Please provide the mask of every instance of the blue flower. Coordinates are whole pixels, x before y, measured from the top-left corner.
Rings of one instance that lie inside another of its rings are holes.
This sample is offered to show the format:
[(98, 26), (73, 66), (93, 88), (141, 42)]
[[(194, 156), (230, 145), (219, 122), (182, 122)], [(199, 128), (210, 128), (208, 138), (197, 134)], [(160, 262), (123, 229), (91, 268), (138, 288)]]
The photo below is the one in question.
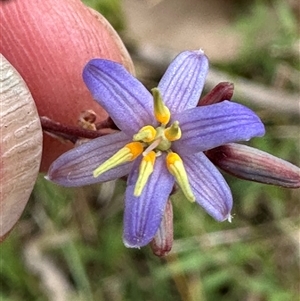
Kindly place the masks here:
[(83, 79), (94, 98), (107, 112), (121, 131), (92, 140), (64, 154), (53, 163), (49, 170), (48, 179), (64, 186), (79, 186), (116, 179), (128, 175), (125, 199), (124, 226), (123, 240), (126, 247), (140, 247), (149, 243), (155, 235), (160, 225), (169, 196), (176, 182), (188, 200), (198, 202), (216, 221), (231, 220), (232, 197), (229, 187), (220, 173), (203, 152), (222, 145), (238, 141), (246, 141), (255, 136), (263, 136), (265, 131), (263, 124), (254, 112), (237, 103), (226, 101), (201, 107), (197, 107), (208, 70), (208, 59), (201, 50), (198, 51), (185, 51), (178, 55), (170, 65), (157, 87), (150, 92), (120, 64), (102, 59), (93, 59), (86, 66), (83, 72)]

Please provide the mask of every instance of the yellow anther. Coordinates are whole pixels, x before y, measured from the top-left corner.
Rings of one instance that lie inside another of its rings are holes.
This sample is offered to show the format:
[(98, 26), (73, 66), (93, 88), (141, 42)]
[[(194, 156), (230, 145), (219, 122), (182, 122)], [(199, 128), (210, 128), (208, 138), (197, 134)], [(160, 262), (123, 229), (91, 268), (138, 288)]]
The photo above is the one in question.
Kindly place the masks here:
[(156, 136), (156, 129), (152, 126), (148, 125), (141, 128), (138, 133), (133, 136), (133, 140), (135, 141), (152, 142)]
[(165, 137), (170, 141), (172, 141), (179, 140), (181, 137), (181, 130), (179, 126), (179, 122), (177, 121), (175, 121), (171, 126), (164, 130)]
[(171, 152), (166, 156), (166, 161), (167, 167), (169, 171), (175, 178), (178, 184), (182, 190), (184, 194), (189, 201), (193, 202), (195, 201), (195, 197), (190, 186), (187, 174), (183, 164), (183, 162), (179, 155), (176, 153)]
[(169, 122), (170, 118), (170, 113), (169, 109), (165, 105), (163, 101), (162, 97), (158, 88), (153, 88), (151, 91), (153, 95), (154, 101), (154, 114), (158, 122), (159, 122), (164, 125), (165, 125)]
[(124, 147), (129, 149), (132, 156), (130, 160), (128, 161), (131, 161), (135, 159), (143, 152), (144, 146), (141, 142), (132, 142), (125, 145), (126, 146)]
[(139, 173), (137, 181), (135, 186), (134, 193), (135, 196), (140, 196), (147, 182), (149, 177), (152, 173), (153, 171), (153, 167), (156, 159), (156, 155), (154, 151), (150, 151), (146, 156), (144, 156), (140, 164), (139, 169)]
[(143, 151), (143, 144), (140, 142), (132, 142), (126, 145), (111, 157), (94, 170), (93, 174), (94, 178), (99, 176), (105, 172), (124, 163), (131, 161), (138, 157)]

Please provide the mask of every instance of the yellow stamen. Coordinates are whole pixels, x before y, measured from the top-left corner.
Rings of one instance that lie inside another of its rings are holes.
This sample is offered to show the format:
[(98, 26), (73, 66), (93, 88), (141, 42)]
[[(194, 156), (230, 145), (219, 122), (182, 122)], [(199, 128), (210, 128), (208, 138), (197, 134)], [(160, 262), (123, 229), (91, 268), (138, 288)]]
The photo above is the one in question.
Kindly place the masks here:
[(166, 161), (167, 167), (169, 171), (175, 178), (178, 184), (182, 190), (184, 194), (189, 201), (193, 202), (195, 201), (195, 197), (190, 186), (187, 174), (183, 164), (183, 162), (179, 155), (176, 153), (171, 152), (166, 156)]
[(140, 164), (139, 169), (139, 173), (137, 181), (135, 186), (134, 193), (135, 196), (140, 196), (147, 182), (150, 175), (152, 174), (153, 170), (154, 162), (155, 164), (156, 155), (154, 151), (150, 151), (146, 156), (144, 156)]
[(156, 131), (154, 127), (149, 125), (148, 125), (141, 128), (138, 133), (133, 136), (133, 140), (135, 141), (152, 142), (156, 136)]
[(179, 122), (177, 121), (175, 121), (170, 127), (164, 130), (165, 137), (170, 141), (172, 141), (179, 140), (181, 137), (181, 130), (179, 126)]
[(153, 95), (154, 101), (154, 114), (158, 122), (159, 122), (164, 125), (165, 125), (169, 122), (170, 118), (170, 113), (169, 109), (165, 105), (162, 98), (159, 90), (157, 89), (159, 88), (153, 88), (151, 91)]
[(94, 178), (99, 176), (105, 172), (117, 166), (122, 164), (133, 160), (139, 156), (143, 151), (143, 144), (140, 142), (132, 142), (126, 145), (111, 157), (94, 170), (93, 174)]

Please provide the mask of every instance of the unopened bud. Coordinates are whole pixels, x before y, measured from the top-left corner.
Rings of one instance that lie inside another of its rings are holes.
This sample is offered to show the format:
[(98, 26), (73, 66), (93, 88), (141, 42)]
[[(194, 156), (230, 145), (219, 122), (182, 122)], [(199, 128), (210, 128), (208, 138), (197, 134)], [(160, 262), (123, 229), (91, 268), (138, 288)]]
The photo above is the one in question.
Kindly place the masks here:
[(290, 188), (296, 188), (300, 187), (300, 168), (284, 160), (262, 151), (245, 145), (238, 144), (232, 143), (234, 144), (227, 144), (213, 149), (206, 152), (206, 154), (213, 163), (225, 171), (237, 177), (244, 179), (262, 183), (275, 185)]
[(225, 100), (231, 100), (234, 90), (234, 84), (229, 82), (221, 82), (217, 85), (209, 92), (203, 97), (199, 100), (198, 105), (199, 106), (209, 105), (221, 102)]
[(156, 256), (162, 257), (167, 255), (171, 250), (173, 242), (173, 213), (172, 204), (170, 200), (168, 200), (165, 210), (164, 215), (159, 228), (155, 236), (151, 242), (150, 245), (153, 252)]

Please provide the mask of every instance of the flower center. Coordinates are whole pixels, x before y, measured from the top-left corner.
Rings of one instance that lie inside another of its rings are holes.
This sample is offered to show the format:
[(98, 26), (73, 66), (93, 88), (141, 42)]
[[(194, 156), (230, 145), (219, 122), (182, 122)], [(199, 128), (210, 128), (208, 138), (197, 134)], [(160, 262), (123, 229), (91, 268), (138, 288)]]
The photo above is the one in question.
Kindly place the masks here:
[(138, 156), (142, 155), (143, 157), (140, 164), (138, 177), (135, 188), (134, 193), (135, 196), (140, 196), (153, 170), (156, 158), (163, 152), (167, 152), (166, 164), (169, 171), (175, 178), (188, 200), (195, 201), (195, 198), (191, 189), (183, 163), (179, 155), (171, 151), (172, 142), (180, 139), (182, 134), (178, 121), (174, 121), (170, 126), (167, 126), (170, 120), (171, 115), (169, 109), (164, 103), (158, 88), (155, 88), (150, 91), (152, 91), (154, 103), (154, 115), (156, 119), (160, 124), (159, 126), (155, 128), (151, 125), (147, 125), (141, 128), (133, 137), (133, 142), (127, 144), (110, 158), (103, 163), (97, 168), (93, 172), (94, 177), (98, 177), (105, 172), (124, 163), (135, 160)]

